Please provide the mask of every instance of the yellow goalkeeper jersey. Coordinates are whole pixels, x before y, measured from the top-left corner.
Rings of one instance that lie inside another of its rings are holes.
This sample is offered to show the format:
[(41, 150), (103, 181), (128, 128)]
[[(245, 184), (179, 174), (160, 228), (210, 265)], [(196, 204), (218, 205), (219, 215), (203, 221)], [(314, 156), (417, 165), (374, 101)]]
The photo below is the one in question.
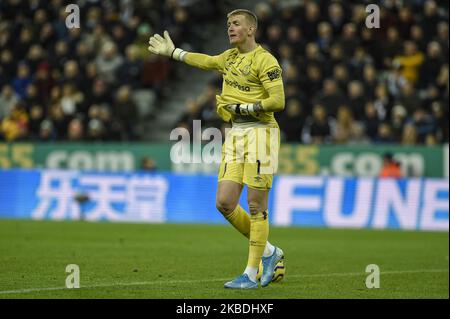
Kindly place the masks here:
[(232, 114), (223, 108), (225, 105), (239, 103), (252, 103), (261, 102), (263, 109), (270, 110), (274, 104), (279, 103), (284, 107), (284, 92), (282, 78), (282, 70), (278, 62), (273, 55), (259, 45), (254, 50), (246, 53), (240, 53), (236, 47), (225, 51), (219, 55), (213, 56), (197, 53), (187, 53), (183, 61), (192, 66), (207, 70), (218, 70), (223, 76), (222, 94), (217, 96), (217, 111), (221, 118), (227, 122), (231, 120), (234, 123), (259, 123), (274, 127), (279, 127), (274, 117), (274, 113), (269, 111), (263, 112), (256, 118), (249, 116), (241, 116)]

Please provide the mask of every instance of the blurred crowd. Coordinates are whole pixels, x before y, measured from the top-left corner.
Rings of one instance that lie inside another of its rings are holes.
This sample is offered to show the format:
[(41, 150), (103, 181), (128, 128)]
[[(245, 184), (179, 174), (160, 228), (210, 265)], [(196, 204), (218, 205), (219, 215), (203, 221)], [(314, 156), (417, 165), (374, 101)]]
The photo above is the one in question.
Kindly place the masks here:
[[(166, 97), (167, 82), (174, 76), (169, 60), (150, 54), (147, 49), (150, 35), (168, 30), (174, 42), (201, 51), (201, 39), (192, 28), (187, 27), (191, 21), (206, 22), (214, 19), (218, 14), (213, 1), (187, 0), (171, 0), (163, 1), (143, 0), (139, 1), (125, 0), (0, 0), (0, 141), (105, 141), (136, 140), (140, 138), (136, 123), (144, 115), (152, 117), (138, 106), (148, 107), (152, 102), (157, 109), (160, 101)], [(66, 19), (70, 11), (66, 13), (66, 5), (77, 3), (80, 10), (80, 28), (67, 28)]]
[[(287, 108), (276, 116), (281, 128), (283, 141), (307, 143), (369, 143), (434, 144), (448, 142), (449, 45), (448, 40), (448, 2), (429, 0), (378, 0), (380, 11), (380, 28), (367, 28), (365, 8), (369, 1), (306, 0), (302, 1), (286, 1), (270, 0), (257, 4), (254, 9), (259, 19), (257, 40), (277, 57), (283, 69)], [(1, 0), (0, 5), (0, 141), (114, 141), (140, 139), (137, 122), (151, 118), (167, 94), (167, 83), (176, 76), (169, 60), (150, 54), (147, 50), (149, 35), (167, 29), (177, 46), (202, 52), (205, 41), (199, 33), (204, 24), (213, 23), (224, 14), (214, 1), (194, 0), (141, 1), (121, 0), (79, 0), (80, 28), (67, 29), (66, 22), (68, 0)], [(176, 125), (190, 128), (193, 119), (202, 119), (204, 126), (223, 126), (215, 111), (215, 96), (220, 90), (222, 79), (218, 76), (198, 98), (187, 101), (187, 109)], [(154, 105), (152, 112), (144, 112), (147, 105)]]
[[(257, 41), (273, 53), (282, 67), (286, 98), (286, 107), (284, 111), (275, 115), (281, 127), (283, 142), (350, 144), (355, 143), (399, 143), (407, 145), (425, 144), (432, 145), (449, 141), (448, 105), (449, 85), (449, 66), (448, 1), (422, 0), (401, 1), (391, 0), (377, 1), (380, 9), (380, 28), (367, 28), (365, 22), (368, 14), (365, 9), (369, 1), (346, 1), (324, 0), (298, 1), (299, 5), (283, 6), (283, 1), (272, 0), (260, 3), (254, 8), (259, 20)], [(214, 96), (221, 88), (221, 79), (217, 78), (198, 99), (188, 101), (186, 111), (178, 125), (187, 126), (190, 120), (200, 118), (208, 123), (204, 126), (221, 126), (214, 112)]]

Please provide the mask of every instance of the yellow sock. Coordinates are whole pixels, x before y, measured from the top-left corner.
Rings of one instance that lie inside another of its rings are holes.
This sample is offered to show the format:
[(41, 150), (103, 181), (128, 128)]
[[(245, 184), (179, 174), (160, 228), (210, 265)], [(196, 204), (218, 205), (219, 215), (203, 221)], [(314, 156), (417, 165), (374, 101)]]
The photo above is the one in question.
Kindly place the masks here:
[(267, 211), (266, 211), (251, 215), (250, 236), (249, 254), (247, 266), (248, 267), (258, 268), (265, 248), (269, 233), (269, 224)]
[(233, 212), (225, 218), (239, 231), (239, 232), (245, 236), (245, 237), (250, 238), (250, 218), (246, 211), (238, 204)]

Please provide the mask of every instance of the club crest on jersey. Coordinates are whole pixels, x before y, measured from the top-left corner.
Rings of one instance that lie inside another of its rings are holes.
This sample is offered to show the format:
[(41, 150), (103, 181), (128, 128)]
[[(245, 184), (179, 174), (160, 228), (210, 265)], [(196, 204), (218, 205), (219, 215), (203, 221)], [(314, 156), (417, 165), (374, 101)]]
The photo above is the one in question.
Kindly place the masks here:
[(271, 81), (272, 81), (281, 77), (281, 70), (280, 68), (276, 68), (272, 70), (268, 72), (267, 71), (267, 75)]
[(250, 73), (251, 64), (248, 65), (244, 67), (240, 70), (241, 72), (244, 76), (248, 76)]

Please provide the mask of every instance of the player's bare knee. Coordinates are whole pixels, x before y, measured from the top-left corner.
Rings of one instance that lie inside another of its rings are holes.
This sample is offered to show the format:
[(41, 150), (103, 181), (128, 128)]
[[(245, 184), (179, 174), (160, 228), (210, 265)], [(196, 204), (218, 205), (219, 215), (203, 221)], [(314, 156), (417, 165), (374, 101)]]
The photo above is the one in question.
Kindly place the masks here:
[(226, 216), (232, 213), (234, 210), (237, 204), (230, 200), (218, 198), (216, 201), (216, 208), (225, 216)]

